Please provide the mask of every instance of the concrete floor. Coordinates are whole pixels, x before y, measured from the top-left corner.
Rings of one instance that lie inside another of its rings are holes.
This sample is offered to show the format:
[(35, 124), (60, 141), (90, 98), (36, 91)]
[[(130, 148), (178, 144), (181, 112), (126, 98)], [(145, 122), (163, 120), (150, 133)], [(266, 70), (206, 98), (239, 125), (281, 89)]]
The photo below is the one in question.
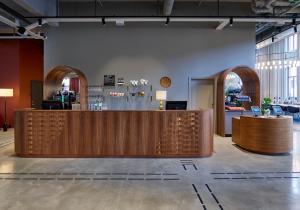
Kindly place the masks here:
[[(217, 209), (236, 210), (256, 210), (261, 209), (265, 210), (300, 209), (300, 124), (294, 128), (294, 150), (292, 154), (281, 156), (270, 156), (254, 154), (240, 150), (231, 144), (231, 138), (222, 138), (215, 135), (215, 153), (211, 158), (187, 159), (80, 159), (61, 159), (57, 158), (45, 159), (17, 158), (13, 156), (14, 152), (13, 144), (5, 144), (0, 147), (0, 209), (55, 210), (97, 210), (197, 210), (202, 209), (213, 210)], [(0, 132), (0, 142), (13, 139), (13, 129), (6, 133)]]

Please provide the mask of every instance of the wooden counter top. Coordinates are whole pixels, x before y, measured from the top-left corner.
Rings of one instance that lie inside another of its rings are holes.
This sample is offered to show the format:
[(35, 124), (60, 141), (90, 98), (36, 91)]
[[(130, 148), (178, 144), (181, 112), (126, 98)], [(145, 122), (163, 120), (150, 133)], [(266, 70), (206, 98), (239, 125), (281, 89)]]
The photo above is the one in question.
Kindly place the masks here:
[(207, 109), (191, 110), (126, 110), (102, 110), (98, 111), (94, 110), (67, 110), (69, 109), (63, 110), (51, 110), (33, 109), (30, 108), (26, 109), (18, 109), (14, 111), (18, 112), (22, 111), (24, 112), (28, 111), (33, 112), (41, 112), (39, 111), (48, 112), (58, 111), (61, 112), (193, 112), (206, 111), (211, 109)]
[(232, 139), (235, 143), (241, 147), (250, 151), (261, 153), (272, 154), (288, 153), (292, 150), (293, 146), (293, 121), (292, 117), (288, 116), (284, 116), (278, 117), (274, 116), (270, 117), (263, 117), (243, 116), (238, 117), (233, 117), (233, 130)]
[(196, 157), (211, 156), (213, 148), (213, 114), (212, 110), (170, 110), (166, 111), (156, 110), (111, 110), (95, 111), (49, 110), (19, 110), (15, 112), (15, 151), (18, 156), (29, 157)]

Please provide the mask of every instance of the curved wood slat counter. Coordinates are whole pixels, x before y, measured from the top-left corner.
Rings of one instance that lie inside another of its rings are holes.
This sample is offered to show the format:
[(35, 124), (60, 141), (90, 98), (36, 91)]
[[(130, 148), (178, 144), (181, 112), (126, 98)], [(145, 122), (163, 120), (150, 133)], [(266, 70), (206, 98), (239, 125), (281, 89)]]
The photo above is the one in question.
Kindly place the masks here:
[(232, 139), (236, 144), (245, 149), (250, 151), (267, 154), (275, 154), (286, 153), (290, 152), (293, 148), (293, 121), (291, 117), (285, 116), (278, 118), (277, 117), (271, 118), (267, 118), (246, 116), (242, 116), (239, 118), (233, 118), (233, 132)]
[(15, 149), (16, 155), (26, 157), (198, 157), (211, 156), (213, 149), (213, 110), (183, 111), (96, 111), (61, 111), (39, 110), (21, 110), (15, 112)]

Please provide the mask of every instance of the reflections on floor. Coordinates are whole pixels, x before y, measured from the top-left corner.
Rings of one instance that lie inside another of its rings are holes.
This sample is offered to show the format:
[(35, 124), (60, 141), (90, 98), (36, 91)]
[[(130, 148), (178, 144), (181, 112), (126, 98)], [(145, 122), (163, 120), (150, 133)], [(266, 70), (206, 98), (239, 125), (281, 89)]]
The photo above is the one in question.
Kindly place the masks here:
[[(261, 155), (243, 151), (232, 145), (231, 138), (224, 138), (215, 136), (215, 151), (212, 157), (208, 158), (175, 159), (129, 158), (85, 158), (78, 159), (68, 158), (64, 159), (60, 158), (18, 158), (13, 155), (13, 143), (0, 148), (0, 209), (25, 209), (32, 210), (49, 209), (75, 210), (80, 209), (123, 210), (129, 209), (146, 210), (150, 209), (175, 210), (195, 210), (202, 209), (213, 210), (217, 209), (242, 210), (265, 209), (263, 210), (299, 209), (300, 201), (300, 153), (299, 149), (300, 131), (296, 124), (294, 131), (294, 152), (289, 155), (273, 156)], [(0, 141), (13, 140), (13, 130), (6, 133), (0, 133)]]

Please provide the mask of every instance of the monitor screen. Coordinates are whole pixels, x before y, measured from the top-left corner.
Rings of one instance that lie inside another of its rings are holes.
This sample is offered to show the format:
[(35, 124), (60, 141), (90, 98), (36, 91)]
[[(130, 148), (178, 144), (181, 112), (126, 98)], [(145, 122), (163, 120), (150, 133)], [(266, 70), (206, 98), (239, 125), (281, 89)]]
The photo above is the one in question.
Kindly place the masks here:
[(260, 107), (256, 106), (251, 106), (251, 108), (253, 115), (257, 116), (261, 116), (262, 115)]
[(48, 109), (46, 110), (57, 109), (63, 109), (62, 103), (59, 101), (52, 101), (48, 100), (50, 101), (43, 101), (42, 104), (42, 109)]
[(186, 110), (187, 108), (187, 101), (166, 101), (166, 110)]
[(283, 111), (281, 107), (279, 105), (276, 105), (272, 106), (272, 107), (274, 115), (281, 116), (279, 115), (283, 115)]

